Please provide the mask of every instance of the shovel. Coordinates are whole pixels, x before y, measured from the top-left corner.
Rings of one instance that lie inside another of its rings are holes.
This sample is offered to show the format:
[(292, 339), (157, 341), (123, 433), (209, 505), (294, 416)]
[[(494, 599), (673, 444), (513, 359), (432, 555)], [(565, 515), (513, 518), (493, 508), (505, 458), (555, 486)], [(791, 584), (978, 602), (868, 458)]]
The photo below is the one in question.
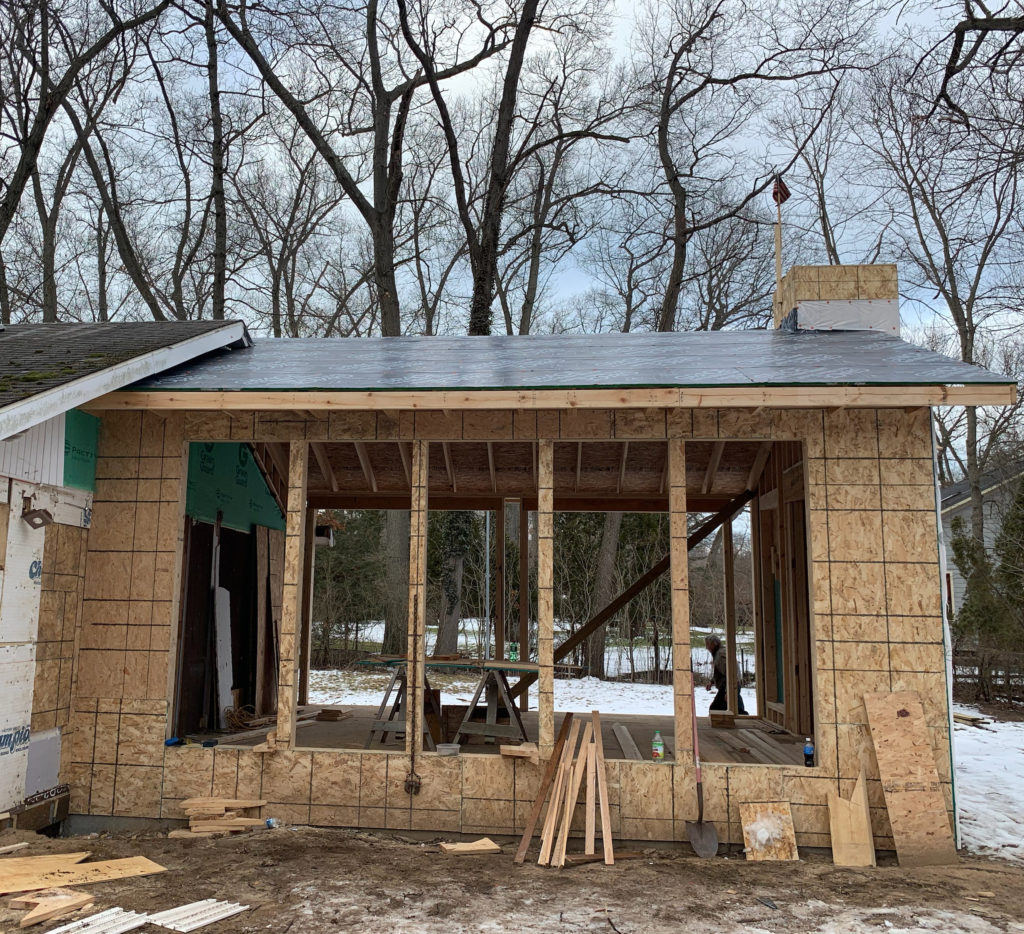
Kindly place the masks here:
[(717, 832), (713, 824), (704, 822), (703, 815), (704, 809), (701, 766), (699, 752), (698, 727), (696, 713), (693, 681), (691, 677), (691, 712), (694, 756), (696, 771), (696, 787), (698, 807), (698, 821), (686, 821), (687, 838), (698, 857), (709, 858), (717, 855), (718, 845)]

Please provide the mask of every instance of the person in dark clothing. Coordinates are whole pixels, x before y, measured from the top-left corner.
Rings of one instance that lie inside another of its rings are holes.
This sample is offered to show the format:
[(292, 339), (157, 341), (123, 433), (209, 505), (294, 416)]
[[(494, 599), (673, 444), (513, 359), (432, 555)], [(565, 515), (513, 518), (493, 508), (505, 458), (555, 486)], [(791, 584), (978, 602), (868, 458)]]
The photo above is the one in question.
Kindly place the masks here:
[[(712, 664), (713, 684), (718, 692), (710, 707), (711, 710), (727, 710), (727, 656), (726, 649), (718, 636), (712, 634), (705, 638), (705, 645), (712, 658)], [(746, 715), (746, 712), (738, 683), (737, 683), (737, 706), (736, 710), (739, 715)]]

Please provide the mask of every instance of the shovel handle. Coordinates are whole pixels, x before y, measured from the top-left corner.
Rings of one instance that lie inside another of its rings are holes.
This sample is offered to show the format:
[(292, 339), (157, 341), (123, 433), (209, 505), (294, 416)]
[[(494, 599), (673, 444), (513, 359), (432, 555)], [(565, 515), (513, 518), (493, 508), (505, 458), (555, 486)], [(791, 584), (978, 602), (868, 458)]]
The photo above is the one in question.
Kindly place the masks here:
[(691, 709), (692, 737), (696, 780), (699, 796), (701, 793), (701, 784), (702, 780), (699, 750), (698, 727), (695, 704), (694, 681), (691, 669)]

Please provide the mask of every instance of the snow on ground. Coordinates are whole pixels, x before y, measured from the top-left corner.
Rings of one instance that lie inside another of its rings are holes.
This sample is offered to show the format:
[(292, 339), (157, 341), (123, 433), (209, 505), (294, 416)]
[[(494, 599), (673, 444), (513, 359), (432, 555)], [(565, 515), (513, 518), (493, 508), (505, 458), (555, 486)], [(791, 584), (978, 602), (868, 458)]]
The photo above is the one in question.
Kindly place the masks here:
[[(955, 723), (954, 749), (957, 775), (957, 801), (964, 844), (973, 852), (1000, 857), (1024, 864), (1024, 722), (993, 721), (980, 727)], [(974, 715), (981, 715), (976, 708), (955, 704), (953, 710)]]
[[(558, 711), (587, 711), (595, 709), (609, 713), (667, 716), (674, 715), (672, 686), (606, 681), (591, 677), (576, 679), (554, 679), (554, 705)], [(378, 669), (360, 670), (311, 670), (309, 699), (311, 704), (363, 706), (379, 706), (392, 672)], [(469, 704), (478, 682), (478, 676), (472, 671), (448, 673), (433, 670), (429, 672), (431, 686), (441, 689), (441, 704)], [(716, 693), (698, 685), (696, 693), (697, 715), (706, 716)], [(748, 713), (756, 713), (755, 688), (743, 688), (742, 695)], [(530, 689), (531, 708), (537, 709), (537, 688), (536, 684)]]

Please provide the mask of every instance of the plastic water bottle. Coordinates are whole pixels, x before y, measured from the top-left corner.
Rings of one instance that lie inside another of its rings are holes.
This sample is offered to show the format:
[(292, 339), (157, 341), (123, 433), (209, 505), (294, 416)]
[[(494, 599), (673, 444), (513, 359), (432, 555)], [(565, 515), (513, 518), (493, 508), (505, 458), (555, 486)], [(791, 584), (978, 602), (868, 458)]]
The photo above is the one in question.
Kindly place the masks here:
[(520, 660), (519, 655), (519, 642), (510, 642), (508, 645), (508, 661), (517, 662)]
[(652, 750), (652, 759), (655, 761), (663, 761), (665, 757), (665, 745), (662, 737), (660, 731), (656, 730), (653, 737), (651, 746)]
[(803, 749), (804, 757), (804, 763), (806, 767), (814, 767), (814, 752), (815, 754), (814, 744), (812, 738), (806, 737)]

